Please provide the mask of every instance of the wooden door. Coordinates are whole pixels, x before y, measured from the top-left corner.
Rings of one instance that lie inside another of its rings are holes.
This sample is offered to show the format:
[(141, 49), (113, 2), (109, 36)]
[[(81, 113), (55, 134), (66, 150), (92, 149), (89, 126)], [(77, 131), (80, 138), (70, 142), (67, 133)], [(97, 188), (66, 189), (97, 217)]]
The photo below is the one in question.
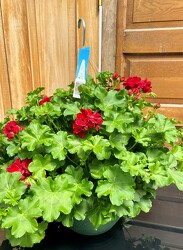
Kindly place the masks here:
[(161, 103), (161, 108), (159, 112), (163, 113), (170, 117), (174, 117), (183, 122), (183, 0), (140, 0), (118, 0), (117, 43), (117, 48), (116, 67), (117, 71), (123, 73), (127, 76), (132, 75), (138, 75), (143, 78), (147, 77), (152, 81), (153, 91), (157, 94), (156, 98), (152, 101), (156, 103)]

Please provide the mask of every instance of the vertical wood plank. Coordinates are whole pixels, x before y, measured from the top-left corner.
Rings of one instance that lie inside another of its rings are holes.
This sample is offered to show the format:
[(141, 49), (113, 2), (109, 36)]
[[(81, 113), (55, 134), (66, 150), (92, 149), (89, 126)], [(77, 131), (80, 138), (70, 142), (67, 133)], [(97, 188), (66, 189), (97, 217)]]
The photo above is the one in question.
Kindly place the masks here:
[(32, 79), (32, 85), (33, 89), (37, 88), (38, 87), (41, 85), (40, 80), (39, 61), (39, 57), (37, 41), (37, 32), (36, 21), (35, 4), (35, 0), (26, 0), (27, 21), (28, 29), (29, 48), (30, 54), (31, 73)]
[(1, 0), (2, 11), (2, 15), (4, 27), (5, 43), (7, 55), (8, 69), (9, 75), (11, 96), (12, 102), (12, 108), (20, 108), (24, 104), (25, 100), (26, 93), (32, 90), (32, 81), (30, 60), (29, 47), (26, 11), (26, 2), (23, 0)]
[(67, 16), (68, 22), (68, 46), (69, 64), (69, 82), (73, 81), (75, 78), (76, 69), (77, 63), (77, 31), (76, 12), (76, 0), (67, 0), (68, 10), (68, 18)]
[[(98, 71), (98, 23), (99, 25), (98, 18), (98, 12), (99, 14), (98, 7), (98, 0), (84, 0), (86, 1), (81, 0), (77, 0), (77, 23), (79, 19), (80, 18), (84, 18), (86, 25), (86, 39), (85, 46), (89, 46), (91, 47), (91, 51), (89, 65), (88, 73), (93, 76), (95, 76)], [(77, 30), (77, 47), (78, 49), (83, 46), (82, 45), (82, 28), (81, 28)]]
[(75, 35), (70, 33), (75, 31), (75, 26), (74, 2), (72, 1), (48, 0), (46, 1), (40, 0), (35, 2), (37, 31), (38, 43), (39, 63), (40, 71), (40, 85), (45, 86), (46, 88), (46, 92), (52, 94), (56, 88), (61, 87), (67, 87), (70, 82), (74, 79), (75, 75), (73, 75), (75, 71), (75, 41), (69, 41), (70, 39), (74, 39)]
[(109, 71), (113, 72), (115, 71), (115, 67), (116, 43), (116, 29), (117, 9), (117, 0), (103, 0), (103, 27), (102, 38), (103, 36), (102, 45), (102, 71)]
[(8, 74), (7, 63), (5, 47), (4, 38), (3, 26), (2, 19), (2, 15), (1, 4), (0, 7), (0, 120), (3, 120), (5, 114), (7, 110), (9, 110), (11, 107), (10, 93), (9, 84)]
[[(127, 0), (118, 0), (117, 7), (117, 31), (116, 36), (117, 41), (116, 50), (116, 71), (121, 74), (124, 75), (124, 74), (127, 75), (129, 74), (125, 71), (126, 67), (125, 59), (123, 53), (123, 31), (126, 27), (126, 23), (127, 17), (126, 19), (127, 11)], [(121, 70), (125, 69), (124, 70), (124, 71)]]

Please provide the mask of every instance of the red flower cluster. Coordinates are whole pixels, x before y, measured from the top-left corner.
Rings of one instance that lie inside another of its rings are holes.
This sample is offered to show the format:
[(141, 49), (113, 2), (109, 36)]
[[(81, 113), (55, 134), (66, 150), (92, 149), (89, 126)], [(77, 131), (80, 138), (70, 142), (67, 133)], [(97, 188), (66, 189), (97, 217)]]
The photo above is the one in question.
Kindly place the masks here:
[(120, 76), (119, 75), (117, 72), (112, 75), (112, 79), (116, 79)]
[(3, 130), (3, 133), (9, 138), (7, 139), (11, 139), (14, 138), (15, 134), (16, 134), (20, 133), (18, 132), (24, 130), (24, 127), (23, 126), (19, 126), (17, 122), (15, 121), (11, 121), (7, 123)]
[(124, 76), (120, 76), (117, 72), (113, 74), (112, 77), (109, 78), (109, 84), (107, 85), (107, 89), (108, 91), (112, 89), (116, 89), (114, 90), (119, 91), (121, 90), (121, 83), (124, 82), (125, 78)]
[(134, 77), (129, 77), (123, 84), (125, 88), (125, 89), (129, 90), (129, 94), (133, 94), (133, 93), (137, 95), (138, 96), (141, 92), (145, 93), (149, 93), (153, 90), (150, 89), (152, 88), (151, 83), (150, 81), (146, 79), (142, 80), (141, 78), (137, 76), (132, 76)]
[(103, 120), (101, 116), (98, 112), (94, 112), (93, 114), (92, 110), (88, 109), (81, 109), (81, 112), (77, 114), (75, 121), (74, 119), (73, 127), (73, 131), (75, 135), (77, 135), (82, 138), (85, 136), (85, 131), (90, 130), (88, 129), (94, 128), (97, 130), (101, 129), (100, 128), (101, 123), (102, 125)]
[(6, 168), (7, 172), (13, 173), (14, 172), (19, 172), (22, 174), (22, 178), (21, 176), (20, 180), (24, 180), (31, 175), (31, 173), (28, 169), (28, 167), (30, 163), (33, 160), (27, 159), (21, 161), (19, 158), (17, 159), (8, 167), (7, 166), (7, 170)]
[(39, 105), (42, 105), (46, 102), (50, 102), (51, 101), (51, 97), (46, 96), (45, 95), (43, 99), (39, 101)]

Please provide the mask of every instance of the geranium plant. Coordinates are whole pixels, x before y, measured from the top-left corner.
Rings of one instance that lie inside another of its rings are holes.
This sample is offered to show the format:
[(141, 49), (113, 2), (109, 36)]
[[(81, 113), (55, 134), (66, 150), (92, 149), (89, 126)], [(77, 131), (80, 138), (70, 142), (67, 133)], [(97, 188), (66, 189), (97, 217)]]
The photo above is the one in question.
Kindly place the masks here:
[[(25, 106), (18, 110), (10, 110), (7, 116), (1, 124), (0, 145), (0, 227), (6, 230), (7, 236), (12, 246), (32, 247), (35, 243), (39, 243), (45, 236), (45, 231), (49, 223), (57, 221), (68, 227), (72, 227), (74, 219), (83, 220), (87, 217), (92, 223), (96, 229), (101, 225), (113, 220), (117, 217), (131, 218), (137, 216), (141, 211), (148, 212), (152, 205), (152, 200), (155, 196), (155, 192), (157, 188), (175, 184), (179, 190), (183, 190), (183, 160), (182, 131), (175, 126), (175, 120), (166, 117), (156, 112), (158, 105), (148, 103), (145, 98), (153, 95), (150, 81), (136, 76), (125, 79), (116, 73), (104, 72), (97, 74), (96, 80), (89, 77), (85, 83), (79, 87), (80, 95), (79, 99), (73, 97), (73, 84), (70, 85), (68, 90), (58, 89), (50, 96), (41, 95), (42, 88), (37, 89), (27, 95)], [(143, 112), (147, 108), (151, 109), (147, 112)]]

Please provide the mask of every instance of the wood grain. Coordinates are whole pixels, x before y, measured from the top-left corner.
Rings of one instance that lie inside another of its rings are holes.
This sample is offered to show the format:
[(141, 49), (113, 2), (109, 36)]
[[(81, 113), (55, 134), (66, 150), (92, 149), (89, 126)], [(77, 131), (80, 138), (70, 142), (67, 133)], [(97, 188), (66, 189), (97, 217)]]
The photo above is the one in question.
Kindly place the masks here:
[[(117, 55), (116, 68), (121, 68), (121, 72), (127, 77), (131, 75), (137, 75), (151, 80), (153, 88), (153, 92), (157, 94), (156, 98), (149, 101), (156, 102), (160, 102), (163, 107), (158, 111), (170, 117), (174, 117), (183, 122), (183, 77), (182, 73), (183, 61), (183, 46), (182, 42), (183, 38), (183, 27), (182, 15), (179, 14), (183, 12), (183, 1), (175, 1), (175, 5), (169, 0), (157, 0), (153, 1), (147, 0), (127, 0), (122, 0), (119, 6), (122, 10), (118, 10), (117, 35)], [(175, 104), (179, 104), (179, 106), (175, 106)]]
[[(9, 84), (8, 72), (7, 63), (6, 53), (5, 49), (4, 36), (2, 18), (1, 14), (0, 16), (0, 120), (4, 120), (3, 119), (7, 110), (9, 110), (11, 107), (10, 93)], [(0, 7), (0, 13), (2, 13), (1, 10), (1, 4)]]
[(144, 78), (148, 78), (152, 83), (153, 92), (156, 92), (157, 98), (178, 99), (182, 99), (181, 103), (183, 103), (183, 70), (182, 72), (183, 64), (183, 58), (180, 56), (167, 56), (165, 61), (164, 56), (154, 56), (149, 55), (145, 56), (127, 56), (126, 59), (128, 61), (128, 65), (129, 69), (127, 69), (130, 75), (138, 75)]
[(123, 44), (124, 44), (123, 40), (124, 36), (123, 37), (123, 32), (126, 28), (127, 14), (127, 0), (118, 0), (117, 5), (117, 14), (116, 33), (116, 59), (115, 64), (116, 72), (120, 73), (120, 74), (124, 75), (124, 70), (126, 62), (125, 61), (125, 57), (123, 53)]
[(37, 33), (36, 19), (35, 4), (35, 0), (30, 0), (26, 1), (27, 18), (28, 32), (29, 45), (30, 59), (31, 70), (32, 82), (32, 88), (35, 89), (40, 86), (40, 80), (39, 61), (38, 44)]
[[(48, 93), (53, 93), (56, 88), (61, 87), (67, 87), (68, 85), (75, 78), (74, 72), (76, 64), (75, 61), (75, 55), (76, 53), (75, 48), (75, 44), (74, 40), (69, 41), (74, 38), (73, 32), (75, 28), (74, 15), (74, 7), (71, 7), (74, 1), (46, 0), (48, 1), (40, 0), (35, 2), (36, 14), (36, 20), (38, 43), (39, 62), (40, 78), (40, 84), (46, 87)], [(70, 55), (72, 50), (72, 56)]]
[[(98, 1), (96, 0), (84, 0), (86, 1), (81, 0), (77, 0), (77, 23), (80, 18), (84, 18), (86, 25), (86, 39), (85, 46), (90, 46), (91, 51), (90, 56), (89, 66), (88, 73), (94, 77), (98, 71), (98, 31), (99, 29), (98, 24), (99, 26), (98, 17), (99, 12), (98, 9)], [(77, 29), (77, 52), (82, 46), (82, 27), (81, 29)]]
[(32, 82), (31, 69), (29, 47), (28, 32), (27, 25), (26, 2), (22, 0), (1, 0), (2, 11), (2, 15), (4, 31), (5, 47), (6, 47), (7, 61), (9, 78), (9, 82), (11, 94), (12, 106), (14, 108), (20, 108), (24, 104), (24, 100), (27, 92), (32, 91)]
[(124, 30), (123, 53), (179, 53), (183, 52), (183, 42), (182, 44), (183, 36), (183, 28), (168, 28), (170, 29), (162, 28), (146, 29), (148, 28), (144, 29), (128, 29)]
[(174, 0), (172, 4), (172, 0), (165, 0), (167, 1), (161, 0), (153, 0), (155, 1), (149, 0), (144, 0), (138, 1), (140, 0), (134, 0), (133, 20), (133, 22), (148, 22), (163, 21), (182, 20), (183, 20), (183, 1), (181, 0)]
[(103, 27), (102, 38), (103, 36), (102, 45), (102, 71), (108, 71), (115, 72), (116, 46), (116, 23), (117, 17), (116, 19), (117, 9), (117, 0), (104, 0), (103, 3)]

